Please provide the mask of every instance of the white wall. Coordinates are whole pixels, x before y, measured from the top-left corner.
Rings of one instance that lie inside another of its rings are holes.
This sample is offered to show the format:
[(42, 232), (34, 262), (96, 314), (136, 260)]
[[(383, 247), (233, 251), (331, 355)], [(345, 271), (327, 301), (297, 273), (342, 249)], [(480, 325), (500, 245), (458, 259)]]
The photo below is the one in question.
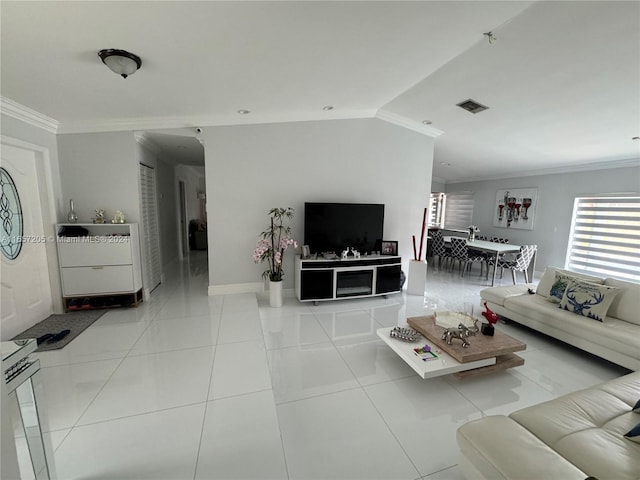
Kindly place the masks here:
[[(506, 237), (514, 244), (538, 244), (536, 271), (542, 271), (546, 265), (563, 266), (565, 258), (575, 197), (596, 194), (627, 192), (638, 194), (640, 190), (640, 167), (628, 167), (567, 173), (454, 184), (448, 184), (445, 192), (464, 191), (474, 191), (474, 206), (473, 223), (479, 226), (482, 235)], [(533, 231), (495, 227), (492, 225), (497, 190), (502, 189), (529, 188), (538, 187), (538, 201)]]
[[(433, 157), (433, 138), (375, 119), (361, 119), (208, 128), (204, 131), (207, 194), (209, 222), (209, 264), (210, 292), (218, 293), (230, 288), (258, 288), (262, 286), (261, 274), (266, 266), (253, 264), (252, 255), (259, 233), (267, 227), (269, 209), (273, 207), (294, 207), (296, 214), (293, 223), (293, 237), (303, 243), (303, 206), (305, 201), (385, 203), (385, 240), (398, 240), (405, 272), (412, 252), (411, 236), (420, 234), (423, 209), (428, 205)], [(293, 256), (290, 250), (285, 260), (285, 288), (293, 288)]]
[(105, 209), (105, 218), (111, 219), (118, 209), (125, 214), (127, 222), (140, 222), (139, 191), (139, 170), (136, 152), (136, 143), (133, 132), (108, 132), (103, 133), (64, 134), (58, 135), (58, 155), (65, 203), (70, 198), (74, 199), (75, 207), (80, 222), (91, 222), (97, 208)]

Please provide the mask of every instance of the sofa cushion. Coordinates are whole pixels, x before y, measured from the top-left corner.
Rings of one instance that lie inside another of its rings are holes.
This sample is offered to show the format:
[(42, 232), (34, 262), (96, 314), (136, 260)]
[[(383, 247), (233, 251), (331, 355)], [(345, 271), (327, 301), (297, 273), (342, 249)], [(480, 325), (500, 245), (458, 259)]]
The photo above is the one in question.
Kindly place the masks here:
[(568, 270), (561, 269), (557, 267), (547, 266), (537, 286), (536, 293), (548, 299), (550, 296), (550, 290), (556, 280), (556, 272), (569, 276), (588, 281), (593, 283), (602, 284), (604, 283), (604, 279), (599, 277), (572, 272)]
[(640, 326), (640, 284), (607, 278), (604, 284), (609, 286), (616, 287), (621, 289), (620, 293), (615, 297), (609, 309), (608, 315)]
[(489, 302), (504, 306), (504, 302), (508, 297), (526, 294), (528, 289), (534, 287), (533, 285), (521, 284), (510, 286), (491, 287), (481, 290), (480, 294), (483, 299)]
[[(607, 317), (604, 323), (592, 321), (584, 317), (561, 309), (549, 302), (544, 297), (537, 295), (520, 295), (506, 298), (504, 302), (504, 308), (524, 316), (536, 323), (541, 323), (563, 331), (576, 339), (575, 345), (580, 345), (582, 339), (637, 359), (640, 351), (640, 337), (638, 333), (638, 327), (634, 324), (611, 317)], [(504, 315), (509, 318), (508, 314)]]
[(635, 372), (598, 386), (576, 392), (512, 413), (510, 417), (523, 426), (550, 447), (585, 473), (601, 479), (615, 478), (621, 480), (631, 479), (637, 480), (640, 469), (640, 444), (635, 444), (625, 439), (624, 434), (632, 430), (638, 422), (637, 415), (631, 412), (630, 407), (640, 391), (640, 372)]
[(562, 299), (559, 305), (560, 308), (601, 322), (605, 319), (608, 310), (614, 298), (620, 290), (618, 288), (602, 285), (595, 284), (579, 280), (575, 280), (570, 282), (567, 286)]

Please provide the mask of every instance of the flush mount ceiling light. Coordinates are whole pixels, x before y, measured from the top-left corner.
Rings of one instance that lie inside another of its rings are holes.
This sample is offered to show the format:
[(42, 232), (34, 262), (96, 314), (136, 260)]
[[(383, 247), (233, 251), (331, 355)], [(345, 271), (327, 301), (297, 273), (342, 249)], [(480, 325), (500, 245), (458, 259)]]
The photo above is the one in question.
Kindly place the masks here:
[(126, 79), (130, 75), (136, 72), (141, 66), (141, 59), (136, 55), (126, 51), (117, 49), (102, 49), (98, 54), (103, 63), (112, 71)]
[(463, 101), (456, 105), (474, 114), (478, 113), (485, 110), (489, 108), (489, 107), (483, 105), (471, 99)]

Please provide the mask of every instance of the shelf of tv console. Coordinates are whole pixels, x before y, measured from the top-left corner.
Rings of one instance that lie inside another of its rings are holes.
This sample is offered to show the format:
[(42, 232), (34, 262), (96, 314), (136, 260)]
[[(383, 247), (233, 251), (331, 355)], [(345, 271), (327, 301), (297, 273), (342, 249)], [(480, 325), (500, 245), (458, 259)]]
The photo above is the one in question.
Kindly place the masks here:
[(352, 257), (332, 259), (320, 258), (306, 258), (296, 257), (295, 274), (295, 287), (298, 300), (302, 302), (312, 301), (316, 304), (321, 301), (326, 301), (384, 296), (401, 292), (401, 257), (385, 255), (370, 255), (357, 258)]

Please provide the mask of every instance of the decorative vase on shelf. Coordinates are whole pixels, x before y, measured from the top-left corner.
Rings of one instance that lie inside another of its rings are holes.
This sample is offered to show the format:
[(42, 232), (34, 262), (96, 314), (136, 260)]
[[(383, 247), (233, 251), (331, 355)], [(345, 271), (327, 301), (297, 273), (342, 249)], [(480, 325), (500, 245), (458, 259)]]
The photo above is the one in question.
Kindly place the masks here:
[(283, 303), (282, 290), (282, 281), (273, 281), (269, 280), (269, 293), (270, 307), (274, 307), (277, 308), (282, 307)]
[(69, 211), (67, 215), (67, 219), (69, 223), (75, 223), (78, 221), (78, 217), (74, 209), (74, 203), (73, 199), (70, 199), (70, 207)]

